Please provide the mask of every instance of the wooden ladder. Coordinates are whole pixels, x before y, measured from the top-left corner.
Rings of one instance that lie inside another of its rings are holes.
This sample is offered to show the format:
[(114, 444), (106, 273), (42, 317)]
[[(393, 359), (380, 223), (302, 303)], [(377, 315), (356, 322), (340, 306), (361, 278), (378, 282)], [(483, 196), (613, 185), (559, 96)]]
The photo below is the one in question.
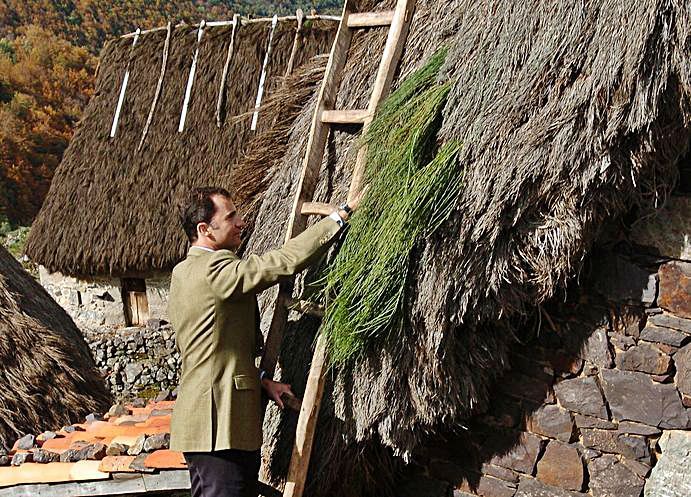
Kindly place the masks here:
[[(331, 124), (362, 124), (364, 134), (382, 100), (389, 94), (391, 85), (407, 36), (416, 0), (398, 0), (393, 11), (354, 13), (354, 0), (345, 0), (342, 16), (334, 41), (319, 93), (299, 182), (286, 233), (286, 241), (305, 231), (308, 215), (329, 215), (336, 207), (312, 202)], [(334, 107), (354, 29), (358, 29), (389, 26), (388, 35), (367, 109), (349, 110), (336, 110)], [(318, 414), (324, 387), (326, 364), (326, 353), (324, 340), (319, 336), (317, 340), (305, 391), (300, 411), (289, 471), (283, 497), (301, 497), (304, 490)], [(289, 278), (279, 283), (279, 290), (260, 368), (270, 372), (274, 372), (286, 325), (294, 287), (294, 278)], [(367, 150), (363, 146), (358, 151), (347, 200), (352, 200), (362, 188), (362, 182)]]

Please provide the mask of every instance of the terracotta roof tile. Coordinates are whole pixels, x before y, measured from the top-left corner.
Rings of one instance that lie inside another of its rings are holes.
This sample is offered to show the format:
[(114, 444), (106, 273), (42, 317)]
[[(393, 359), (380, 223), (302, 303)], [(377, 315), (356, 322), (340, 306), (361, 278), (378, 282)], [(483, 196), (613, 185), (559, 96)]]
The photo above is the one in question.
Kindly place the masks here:
[[(140, 464), (135, 466), (138, 470), (131, 467), (136, 456), (107, 456), (100, 461), (81, 461), (73, 463), (55, 462), (45, 464), (33, 463), (25, 463), (17, 467), (0, 467), (0, 487), (11, 485), (68, 482), (90, 480), (101, 480), (111, 478), (111, 473), (134, 473), (141, 471), (181, 470), (187, 468), (182, 453), (165, 449), (140, 455)], [(131, 414), (110, 417), (107, 421), (95, 421), (91, 423), (72, 425), (82, 429), (77, 431), (68, 432), (59, 430), (59, 437), (44, 441), (42, 448), (52, 452), (61, 453), (71, 448), (79, 448), (90, 443), (102, 443), (107, 445), (113, 442), (131, 446), (139, 436), (170, 432), (171, 411), (174, 405), (174, 401), (153, 402), (142, 408), (127, 406), (131, 410)]]
[(183, 454), (180, 452), (165, 449), (163, 450), (158, 450), (148, 455), (144, 462), (145, 466), (160, 469), (186, 469), (187, 467)]

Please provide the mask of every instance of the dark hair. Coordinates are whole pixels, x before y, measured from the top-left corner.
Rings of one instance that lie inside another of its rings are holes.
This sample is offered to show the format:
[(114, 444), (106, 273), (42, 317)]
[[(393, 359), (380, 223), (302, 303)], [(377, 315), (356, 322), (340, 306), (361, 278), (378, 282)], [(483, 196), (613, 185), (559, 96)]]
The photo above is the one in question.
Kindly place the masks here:
[(219, 187), (203, 187), (190, 190), (185, 196), (179, 206), (179, 216), (184, 230), (190, 242), (195, 242), (197, 239), (197, 224), (203, 222), (210, 223), (215, 211), (215, 207), (211, 198), (214, 195), (219, 195), (230, 199), (231, 195), (226, 189)]

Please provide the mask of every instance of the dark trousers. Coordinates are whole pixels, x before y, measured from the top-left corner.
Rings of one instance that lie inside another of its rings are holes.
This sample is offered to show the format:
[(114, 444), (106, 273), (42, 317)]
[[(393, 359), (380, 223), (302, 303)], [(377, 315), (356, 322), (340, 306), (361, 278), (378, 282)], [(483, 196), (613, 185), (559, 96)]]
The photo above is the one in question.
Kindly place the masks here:
[(258, 475), (260, 463), (260, 451), (246, 451), (234, 449), (230, 449), (213, 452), (185, 452), (184, 456), (190, 473), (191, 485), (191, 497), (257, 497), (258, 491)]

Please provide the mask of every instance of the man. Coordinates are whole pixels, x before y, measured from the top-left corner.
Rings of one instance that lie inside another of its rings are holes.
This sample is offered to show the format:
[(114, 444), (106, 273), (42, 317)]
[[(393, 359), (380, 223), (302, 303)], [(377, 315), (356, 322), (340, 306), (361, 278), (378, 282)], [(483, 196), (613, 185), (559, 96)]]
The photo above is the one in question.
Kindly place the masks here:
[(239, 260), (234, 252), (241, 244), (241, 232), (245, 224), (227, 191), (220, 188), (199, 188), (192, 191), (181, 206), (180, 218), (191, 245), (186, 259), (173, 269), (169, 300), (169, 314), (182, 360), (182, 372), (178, 395), (171, 423), (171, 449), (183, 452), (190, 472), (192, 497), (256, 497), (260, 457), (261, 435), (261, 388), (282, 408), (281, 394), (293, 395), (289, 386), (261, 376), (254, 362), (261, 349), (256, 294), (278, 282), (278, 278), (299, 272), (322, 255), (342, 228), (349, 214), (359, 203), (359, 198), (353, 202), (352, 209), (346, 205), (285, 244), (281, 249)]

